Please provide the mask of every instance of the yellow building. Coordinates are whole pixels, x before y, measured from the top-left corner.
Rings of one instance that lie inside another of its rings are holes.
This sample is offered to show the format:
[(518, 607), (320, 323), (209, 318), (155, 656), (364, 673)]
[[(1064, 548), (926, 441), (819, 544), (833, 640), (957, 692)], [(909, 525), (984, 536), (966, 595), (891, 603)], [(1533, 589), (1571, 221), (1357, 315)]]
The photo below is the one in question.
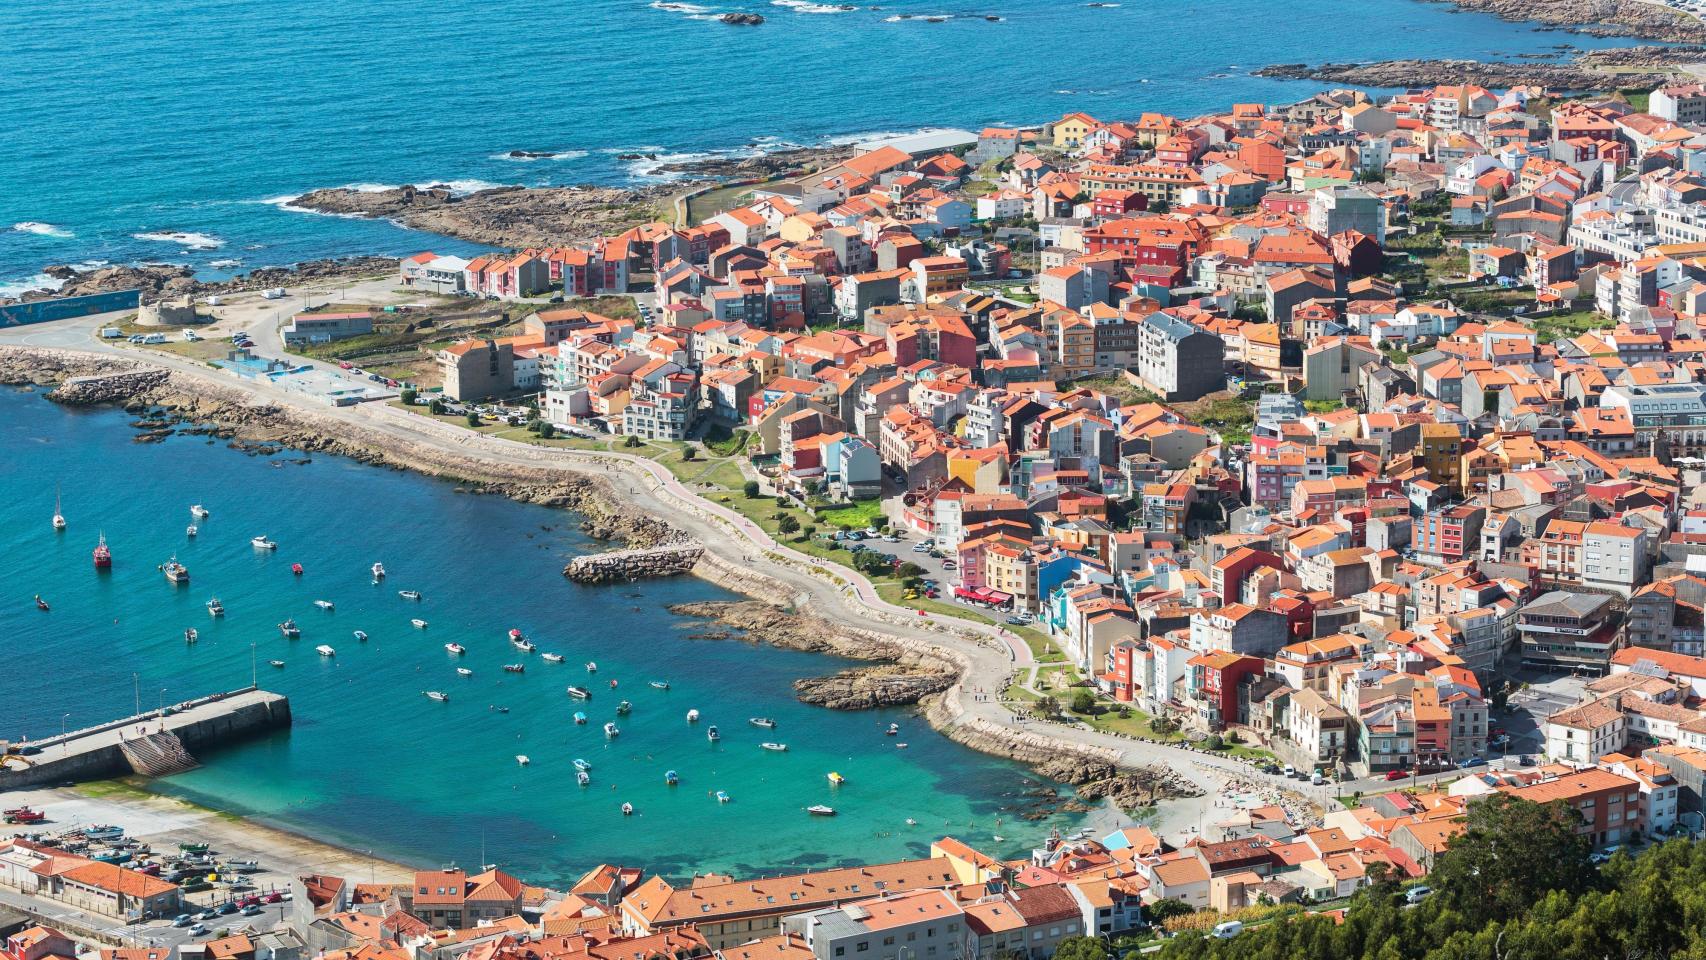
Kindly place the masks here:
[(1079, 146), (1087, 135), (1102, 124), (1094, 118), (1084, 113), (1072, 113), (1055, 122), (1052, 127), (1053, 145), (1061, 149), (1067, 149)]

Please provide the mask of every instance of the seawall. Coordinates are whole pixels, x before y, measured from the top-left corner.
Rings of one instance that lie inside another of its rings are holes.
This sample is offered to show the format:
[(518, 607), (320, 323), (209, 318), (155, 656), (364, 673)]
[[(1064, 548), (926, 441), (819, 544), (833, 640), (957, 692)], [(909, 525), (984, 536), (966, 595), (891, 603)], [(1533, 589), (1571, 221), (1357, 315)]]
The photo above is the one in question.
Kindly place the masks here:
[(566, 578), (577, 583), (596, 584), (691, 573), (705, 552), (703, 546), (695, 541), (689, 540), (677, 545), (607, 552), (576, 557), (569, 562), (563, 572)]
[(39, 753), (9, 758), (0, 771), (0, 791), (128, 776), (137, 772), (124, 748), (146, 737), (158, 737), (161, 731), (174, 737), (191, 755), (288, 727), (292, 720), (287, 697), (254, 687), (177, 704), (160, 711), (152, 711), (33, 742)]

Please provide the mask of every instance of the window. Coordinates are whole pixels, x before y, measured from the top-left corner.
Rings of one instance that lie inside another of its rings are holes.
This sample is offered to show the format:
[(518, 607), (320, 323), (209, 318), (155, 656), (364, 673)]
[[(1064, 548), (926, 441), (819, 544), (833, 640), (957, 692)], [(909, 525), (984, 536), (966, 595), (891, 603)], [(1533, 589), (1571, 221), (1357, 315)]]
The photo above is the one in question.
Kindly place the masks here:
[(869, 946), (869, 942), (865, 941), (861, 941), (856, 946), (856, 952), (862, 953), (864, 952), (868, 952)]

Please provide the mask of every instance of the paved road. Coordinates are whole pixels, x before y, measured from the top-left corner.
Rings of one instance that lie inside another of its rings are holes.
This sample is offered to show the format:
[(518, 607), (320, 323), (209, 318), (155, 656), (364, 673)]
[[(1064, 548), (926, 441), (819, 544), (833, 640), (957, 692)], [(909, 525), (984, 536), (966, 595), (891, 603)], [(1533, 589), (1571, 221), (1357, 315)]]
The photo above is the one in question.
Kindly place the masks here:
[[(128, 923), (122, 920), (82, 910), (61, 902), (34, 897), (9, 888), (0, 888), (0, 904), (25, 911), (47, 923), (82, 936), (93, 935), (136, 946), (161, 945), (175, 947), (209, 939), (221, 930), (231, 932), (265, 932), (284, 924), (289, 902), (263, 905), (259, 915), (226, 914), (205, 922), (206, 934), (192, 934), (188, 927), (174, 927), (170, 918)], [(186, 910), (193, 913), (203, 911), (223, 900), (207, 892), (190, 895)]]
[(1031, 723), (1016, 717), (995, 698), (1028, 650), (1003, 630), (937, 614), (924, 615), (882, 602), (869, 580), (847, 568), (833, 567), (771, 539), (758, 525), (724, 506), (705, 500), (652, 460), (622, 453), (544, 448), (484, 435), (384, 404), (330, 407), (269, 383), (233, 378), (181, 357), (100, 341), (91, 335), (98, 323), (87, 318), (0, 331), (0, 343), (66, 347), (129, 356), (229, 388), (241, 388), (271, 403), (295, 409), (318, 421), (342, 422), (377, 431), (394, 440), (506, 466), (606, 475), (634, 509), (668, 518), (732, 568), (755, 570), (788, 586), (799, 606), (840, 623), (864, 627), (906, 640), (928, 642), (963, 658), (969, 667), (960, 685), (948, 692), (959, 709), (961, 723), (980, 721), (1091, 748), (1113, 751), (1130, 766), (1164, 765), (1188, 776), (1212, 793), (1227, 776), (1236, 776), (1266, 789), (1301, 794), (1332, 807), (1330, 788), (1313, 789), (1294, 780), (1262, 775), (1235, 758), (1118, 737), (1076, 726)]

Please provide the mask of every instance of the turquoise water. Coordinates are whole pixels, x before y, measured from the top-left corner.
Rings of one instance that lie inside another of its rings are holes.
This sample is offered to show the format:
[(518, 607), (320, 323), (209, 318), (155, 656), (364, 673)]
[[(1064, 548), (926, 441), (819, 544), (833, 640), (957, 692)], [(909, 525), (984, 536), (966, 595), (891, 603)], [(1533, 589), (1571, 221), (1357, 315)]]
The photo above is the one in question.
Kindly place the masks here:
[[(535, 881), (563, 881), (600, 860), (640, 865), (672, 877), (710, 869), (751, 871), (921, 854), (941, 831), (986, 841), (999, 829), (1008, 853), (1052, 824), (1016, 825), (1009, 804), (1035, 782), (1019, 767), (954, 745), (903, 709), (841, 714), (797, 703), (790, 681), (840, 668), (839, 659), (686, 636), (705, 627), (668, 614), (665, 604), (732, 596), (696, 579), (680, 578), (612, 588), (575, 587), (558, 574), (567, 558), (590, 547), (566, 513), (456, 492), (448, 483), (326, 456), (279, 467), (194, 436), (138, 445), (121, 411), (69, 411), (28, 392), (0, 394), (0, 580), (9, 599), (1, 604), (0, 737), (42, 736), (118, 715), (248, 683), (256, 660), (262, 686), (290, 696), (296, 723), (290, 731), (209, 754), (201, 768), (157, 783), (160, 790), (415, 863), (496, 861)], [(512, 650), (505, 634), (515, 626), (568, 661), (554, 666)], [(175, 589), (155, 568), (174, 554), (191, 569), (191, 585)], [(94, 572), (89, 554), (103, 530), (116, 558), (110, 574)], [(55, 481), (61, 484), (69, 530), (55, 535), (50, 526)], [(184, 536), (192, 502), (212, 511), (193, 541)], [(594, 763), (592, 787), (576, 787), (572, 759)], [(274, 625), (290, 616), (302, 627), (301, 640), (286, 641)], [(595, 698), (583, 705), (564, 694), (568, 683), (592, 686)], [(836, 819), (807, 817), (804, 806), (832, 803)], [(904, 751), (883, 733), (889, 721), (902, 724)], [(203, 606), (217, 594), (228, 614), (214, 621)], [(259, 533), (280, 544), (271, 554), (250, 546)], [(775, 717), (775, 732), (748, 725), (749, 716)], [(374, 586), (367, 571), (377, 559), (390, 576)], [(623, 732), (609, 743), (600, 728), (614, 718)], [(450, 692), (448, 704), (425, 699), (428, 688)], [(725, 734), (720, 746), (705, 740), (711, 722)], [(764, 740), (787, 742), (786, 754), (760, 749)], [(502, 673), (502, 664), (524, 660), (524, 675)], [(632, 700), (632, 716), (615, 718), (619, 699)], [(827, 786), (832, 769), (849, 778), (840, 789)], [(424, 593), (419, 604), (398, 597), (404, 587)], [(33, 608), (35, 593), (51, 601), (51, 613)], [(443, 650), (451, 640), (468, 648), (461, 658)], [(696, 727), (683, 719), (694, 706), (705, 715)], [(664, 785), (667, 769), (679, 771), (680, 786)], [(320, 643), (335, 647), (334, 659), (313, 653)], [(200, 642), (185, 644), (184, 628), (197, 628)]]
[[(471, 248), (384, 224), (281, 210), (280, 200), (312, 188), (345, 184), (623, 182), (645, 174), (646, 164), (619, 160), (627, 151), (677, 155), (740, 151), (757, 142), (815, 143), (822, 137), (943, 125), (1043, 122), (1073, 110), (1125, 117), (1154, 108), (1187, 115), (1250, 100), (1281, 102), (1309, 94), (1317, 85), (1255, 78), (1249, 71), (1268, 63), (1408, 57), (1495, 58), (1569, 42), (1589, 46), (1612, 42), (1545, 32), (1414, 0), (1132, 0), (1094, 9), (1079, 0), (888, 0), (839, 13), (799, 0), (706, 0), (669, 6), (659, 0), (482, 1), (284, 0), (259, 4), (204, 0), (87, 0), (71, 5), (29, 0), (0, 4), (0, 131), (0, 287), (30, 278), (46, 263), (166, 261), (192, 264), (209, 276), (322, 256)], [(734, 28), (704, 18), (728, 10), (759, 10), (770, 20), (759, 28)], [(560, 152), (560, 158), (519, 163), (504, 155), (515, 150)], [(901, 14), (954, 14), (946, 23), (890, 20)]]

